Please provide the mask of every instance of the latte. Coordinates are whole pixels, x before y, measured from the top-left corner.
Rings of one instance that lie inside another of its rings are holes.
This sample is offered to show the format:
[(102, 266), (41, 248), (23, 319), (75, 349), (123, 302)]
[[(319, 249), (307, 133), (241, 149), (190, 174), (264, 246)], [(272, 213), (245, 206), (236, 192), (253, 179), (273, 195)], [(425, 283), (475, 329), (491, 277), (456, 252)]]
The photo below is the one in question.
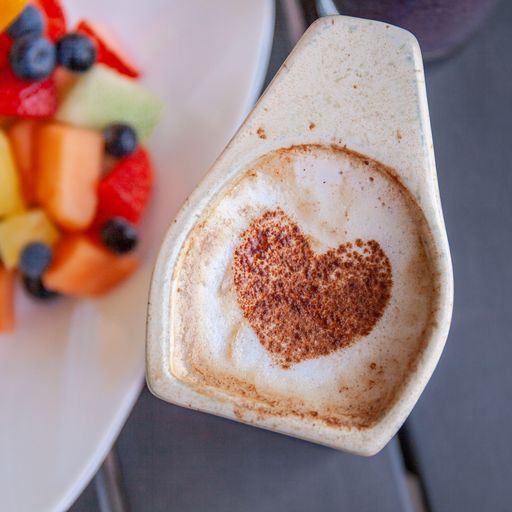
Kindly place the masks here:
[(170, 370), (175, 377), (201, 394), (233, 404), (238, 418), (246, 415), (299, 417), (334, 426), (365, 428), (374, 425), (394, 401), (401, 387), (406, 383), (427, 340), (436, 306), (436, 282), (430, 262), (431, 238), (422, 213), (412, 197), (391, 170), (373, 160), (340, 147), (310, 144), (280, 149), (259, 158), (219, 193), (200, 217), (187, 238), (174, 271), (174, 287), (172, 293)]

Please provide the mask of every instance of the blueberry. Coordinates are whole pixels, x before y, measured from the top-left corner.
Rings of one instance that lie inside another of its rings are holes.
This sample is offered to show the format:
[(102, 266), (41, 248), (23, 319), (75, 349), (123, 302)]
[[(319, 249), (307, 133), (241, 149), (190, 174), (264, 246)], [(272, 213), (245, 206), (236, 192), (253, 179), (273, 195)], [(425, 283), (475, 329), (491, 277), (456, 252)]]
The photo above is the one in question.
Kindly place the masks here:
[(135, 151), (138, 142), (136, 133), (132, 127), (126, 124), (120, 123), (109, 125), (103, 132), (106, 152), (110, 155), (117, 158), (122, 158), (131, 154)]
[(138, 240), (137, 232), (133, 225), (132, 225), (122, 217), (114, 217), (102, 225), (101, 230), (101, 238), (105, 246), (109, 248), (112, 252), (120, 254), (128, 252), (134, 249), (137, 244)]
[(36, 279), (41, 277), (51, 263), (53, 254), (51, 249), (47, 244), (40, 242), (34, 242), (25, 246), (21, 253), (18, 266), (21, 272), (28, 277)]
[(25, 290), (32, 296), (38, 299), (46, 300), (55, 298), (59, 295), (57, 292), (47, 289), (44, 285), (40, 278), (34, 278), (24, 275), (22, 279)]
[(90, 38), (85, 35), (77, 33), (68, 33), (57, 41), (57, 59), (59, 64), (71, 71), (80, 73), (86, 71), (93, 66), (96, 60), (96, 48), (94, 43)]
[(10, 51), (10, 61), (13, 73), (19, 78), (27, 80), (40, 80), (49, 76), (54, 69), (56, 62), (56, 58), (55, 47), (48, 39), (28, 34), (16, 40), (15, 41)]
[(41, 11), (36, 7), (32, 5), (28, 5), (10, 26), (7, 30), (8, 35), (12, 38), (15, 39), (28, 34), (40, 36), (43, 32), (44, 26), (44, 20)]

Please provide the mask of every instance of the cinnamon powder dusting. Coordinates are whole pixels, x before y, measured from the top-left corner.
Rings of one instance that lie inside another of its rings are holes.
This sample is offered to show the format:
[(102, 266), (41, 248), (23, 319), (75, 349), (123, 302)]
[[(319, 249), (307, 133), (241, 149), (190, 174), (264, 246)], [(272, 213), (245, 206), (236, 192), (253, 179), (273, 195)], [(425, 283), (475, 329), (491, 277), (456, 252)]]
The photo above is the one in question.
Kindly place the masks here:
[(382, 315), (390, 299), (392, 283), (392, 271), (390, 261), (376, 240), (357, 240), (353, 243), (345, 243), (318, 256), (314, 253), (307, 238), (296, 223), (280, 209), (266, 212), (254, 220), (241, 236), (241, 241), (234, 253), (233, 270), (237, 300), (245, 317), (257, 335), (260, 342), (269, 352), (274, 362), (284, 368), (308, 359), (317, 358), (349, 346), (358, 339), (369, 334)]
[(266, 139), (267, 137), (265, 130), (261, 127), (259, 127), (256, 132), (259, 138), (262, 139)]

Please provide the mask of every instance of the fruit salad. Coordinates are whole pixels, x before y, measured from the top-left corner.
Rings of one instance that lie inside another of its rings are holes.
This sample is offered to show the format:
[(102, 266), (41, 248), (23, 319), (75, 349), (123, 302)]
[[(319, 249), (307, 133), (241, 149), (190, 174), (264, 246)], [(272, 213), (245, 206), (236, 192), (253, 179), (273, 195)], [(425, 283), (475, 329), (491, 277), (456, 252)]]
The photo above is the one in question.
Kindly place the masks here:
[(148, 203), (153, 185), (153, 168), (151, 158), (145, 143), (157, 124), (162, 108), (161, 101), (137, 81), (141, 75), (139, 67), (116, 45), (108, 31), (84, 19), (73, 27), (68, 26), (64, 10), (58, 0), (5, 0), (0, 16), (0, 333), (15, 329), (14, 295), (19, 281), (27, 294), (37, 300), (46, 301), (64, 295), (84, 298), (102, 296), (137, 270), (138, 226)]

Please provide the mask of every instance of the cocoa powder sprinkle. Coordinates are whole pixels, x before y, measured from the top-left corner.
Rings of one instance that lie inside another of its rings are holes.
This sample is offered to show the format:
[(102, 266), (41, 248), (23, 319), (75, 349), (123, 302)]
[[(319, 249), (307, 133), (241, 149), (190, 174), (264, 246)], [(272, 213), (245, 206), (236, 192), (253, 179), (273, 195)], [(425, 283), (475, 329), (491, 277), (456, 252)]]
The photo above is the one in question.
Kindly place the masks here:
[(260, 342), (269, 352), (275, 363), (284, 368), (308, 359), (317, 358), (349, 346), (358, 339), (369, 334), (382, 315), (390, 299), (392, 283), (392, 271), (390, 261), (377, 241), (356, 239), (355, 244), (345, 243), (320, 255), (314, 253), (307, 238), (296, 223), (281, 208), (264, 213), (253, 221), (241, 237), (241, 241), (234, 253), (233, 272), (237, 299), (244, 316), (256, 333)]

